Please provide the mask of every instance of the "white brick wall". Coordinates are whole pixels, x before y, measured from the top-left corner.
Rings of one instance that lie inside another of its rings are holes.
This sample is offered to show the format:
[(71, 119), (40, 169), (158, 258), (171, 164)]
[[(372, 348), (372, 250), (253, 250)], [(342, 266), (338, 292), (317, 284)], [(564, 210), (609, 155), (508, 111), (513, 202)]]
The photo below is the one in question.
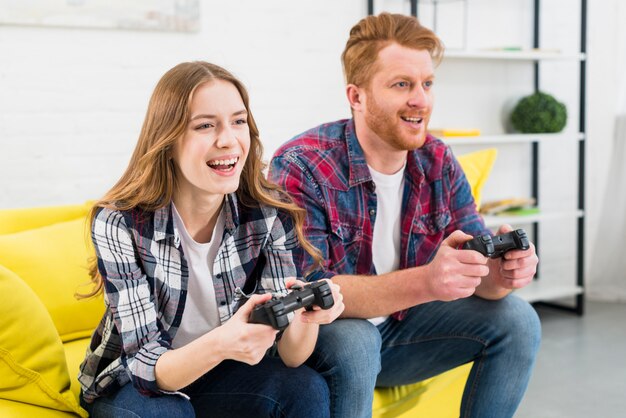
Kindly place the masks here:
[(350, 115), (343, 97), (343, 83), (339, 57), (350, 27), (367, 12), (365, 2), (360, 0), (256, 1), (221, 1), (201, 2), (201, 31), (197, 33), (178, 33), (36, 27), (0, 26), (0, 208), (73, 203), (100, 197), (123, 172), (135, 143), (152, 89), (161, 75), (180, 61), (207, 60), (224, 66), (242, 79), (251, 93), (252, 109), (259, 124), (268, 157), (283, 142), (292, 136), (320, 122)]

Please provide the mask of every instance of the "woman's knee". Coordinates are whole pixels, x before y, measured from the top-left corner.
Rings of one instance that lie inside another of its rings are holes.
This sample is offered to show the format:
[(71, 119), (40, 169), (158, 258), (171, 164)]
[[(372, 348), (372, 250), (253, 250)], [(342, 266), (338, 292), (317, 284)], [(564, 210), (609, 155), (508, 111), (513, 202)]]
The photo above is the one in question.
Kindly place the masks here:
[(306, 371), (301, 378), (301, 386), (295, 386), (292, 395), (292, 413), (285, 416), (302, 416), (320, 418), (328, 417), (330, 414), (330, 395), (328, 386), (325, 380), (320, 374), (305, 366), (301, 368)]
[(86, 404), (81, 398), (81, 406), (89, 411), (91, 417), (98, 418), (156, 418), (164, 416), (179, 418), (191, 418), (195, 417), (194, 409), (190, 401), (182, 396), (174, 395), (168, 395), (153, 397), (148, 397), (140, 394), (130, 383), (122, 387), (114, 394), (108, 397), (97, 398), (92, 404)]

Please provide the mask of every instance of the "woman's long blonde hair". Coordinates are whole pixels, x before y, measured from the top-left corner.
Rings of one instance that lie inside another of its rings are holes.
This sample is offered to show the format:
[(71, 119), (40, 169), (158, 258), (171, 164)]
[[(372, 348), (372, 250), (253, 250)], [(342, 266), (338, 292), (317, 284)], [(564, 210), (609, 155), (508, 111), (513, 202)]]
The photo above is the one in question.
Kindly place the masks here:
[[(293, 219), (296, 233), (302, 248), (313, 257), (317, 264), (321, 265), (321, 253), (307, 241), (303, 233), (303, 225), (306, 212), (295, 204), (288, 194), (264, 177), (262, 170), (266, 167), (262, 160), (263, 148), (259, 138), (259, 132), (249, 107), (249, 96), (243, 84), (228, 71), (216, 65), (205, 62), (198, 61), (179, 64), (170, 70), (160, 79), (151, 97), (138, 141), (127, 168), (121, 178), (117, 182), (100, 200), (95, 203), (90, 212), (88, 225), (92, 225), (97, 210), (101, 207), (124, 211), (139, 207), (143, 210), (154, 211), (171, 203), (176, 182), (176, 173), (171, 155), (172, 148), (183, 135), (190, 119), (190, 103), (194, 93), (200, 85), (216, 80), (228, 81), (236, 87), (240, 94), (246, 109), (250, 134), (250, 151), (242, 171), (239, 186), (236, 192), (237, 198), (242, 205), (253, 206), (260, 203), (286, 211)], [(87, 297), (99, 294), (103, 288), (103, 280), (97, 268), (97, 261), (94, 257), (90, 262), (89, 271), (94, 287), (90, 293), (78, 296)]]

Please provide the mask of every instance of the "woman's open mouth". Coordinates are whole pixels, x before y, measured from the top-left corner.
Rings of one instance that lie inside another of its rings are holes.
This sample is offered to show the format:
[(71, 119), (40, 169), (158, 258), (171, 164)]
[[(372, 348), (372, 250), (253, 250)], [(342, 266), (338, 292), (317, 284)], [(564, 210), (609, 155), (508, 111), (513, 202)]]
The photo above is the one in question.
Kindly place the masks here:
[(206, 164), (212, 169), (217, 171), (226, 173), (234, 169), (237, 164), (239, 160), (239, 157), (232, 157), (234, 158), (209, 160)]

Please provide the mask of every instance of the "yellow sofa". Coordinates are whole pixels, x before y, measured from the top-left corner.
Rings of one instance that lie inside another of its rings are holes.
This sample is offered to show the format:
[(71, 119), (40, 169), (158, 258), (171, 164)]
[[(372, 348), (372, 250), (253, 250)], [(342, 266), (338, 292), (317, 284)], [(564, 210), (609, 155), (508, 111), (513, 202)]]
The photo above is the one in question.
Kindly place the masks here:
[[(86, 411), (79, 407), (77, 374), (92, 332), (102, 315), (103, 305), (101, 298), (76, 301), (73, 294), (89, 281), (85, 261), (92, 252), (87, 240), (85, 218), (88, 209), (86, 205), (0, 210), (0, 320), (0, 417), (42, 417), (87, 416)], [(460, 397), (469, 368), (465, 366), (410, 386), (376, 390), (373, 415), (378, 418), (423, 416), (434, 417), (458, 416)]]
[[(75, 300), (74, 292), (89, 290), (86, 260), (93, 253), (85, 220), (91, 203), (79, 205), (0, 210), (0, 418), (88, 416), (78, 404), (79, 385), (77, 381), (78, 367), (83, 358), (91, 334), (101, 317), (104, 306), (101, 297), (84, 300)], [(458, 417), (462, 391), (472, 364), (468, 364), (422, 382), (406, 386), (375, 390), (373, 413), (374, 418), (409, 417), (426, 417), (437, 418)], [(485, 150), (459, 158), (477, 199), (495, 158), (495, 150)]]

